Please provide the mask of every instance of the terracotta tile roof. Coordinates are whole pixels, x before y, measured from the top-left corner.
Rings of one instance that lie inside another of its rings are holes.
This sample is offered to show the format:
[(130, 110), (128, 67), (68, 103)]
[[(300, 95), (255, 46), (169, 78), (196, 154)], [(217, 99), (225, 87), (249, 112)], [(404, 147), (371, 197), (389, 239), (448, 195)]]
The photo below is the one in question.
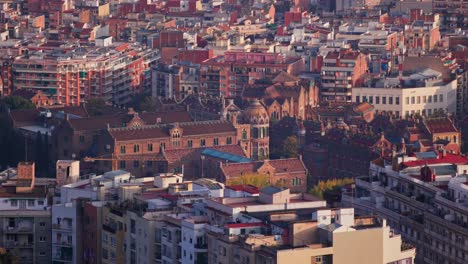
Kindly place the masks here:
[(15, 198), (13, 197), (24, 198), (45, 198), (47, 195), (47, 190), (48, 189), (43, 186), (37, 186), (33, 187), (31, 192), (27, 193), (16, 193), (16, 186), (2, 186), (2, 188), (0, 188), (0, 197), (3, 198), (10, 197)]
[(423, 56), (421, 57), (405, 57), (403, 64), (403, 72), (406, 73), (410, 73), (425, 68), (429, 68), (431, 69), (442, 73), (442, 78), (445, 79), (450, 79), (450, 70), (448, 67), (444, 66), (442, 59), (438, 57), (430, 56)]
[(423, 122), (430, 134), (438, 133), (443, 133), (458, 132), (451, 120), (447, 118), (436, 118), (432, 119), (427, 119)]
[(273, 83), (280, 83), (293, 82), (297, 82), (300, 80), (299, 78), (288, 73), (284, 71), (282, 71), (273, 79)]
[(202, 121), (200, 122), (192, 122), (180, 123), (180, 126), (183, 130), (183, 135), (201, 135), (222, 133), (231, 132), (235, 134), (236, 130), (231, 122), (225, 121)]
[(156, 124), (158, 118), (161, 118), (161, 122), (164, 123), (186, 122), (191, 122), (192, 120), (188, 112), (184, 111), (169, 111), (167, 112), (145, 112), (140, 114), (139, 117), (147, 124)]
[[(110, 127), (122, 127), (132, 119), (134, 115), (126, 114), (110, 115), (93, 117), (77, 119), (70, 119), (69, 122), (74, 129), (78, 131), (89, 131), (105, 129), (108, 123)], [(161, 112), (146, 112), (139, 115), (140, 118), (144, 121), (146, 125), (153, 125), (159, 123), (165, 124), (169, 123), (180, 122), (187, 122), (191, 121), (190, 115), (185, 111), (173, 111), (167, 112), (163, 111)], [(158, 120), (159, 117), (162, 120)]]
[(366, 113), (373, 110), (374, 108), (374, 106), (366, 102), (362, 103), (354, 107), (353, 109), (355, 112)]
[(10, 112), (11, 117), (15, 123), (29, 123), (33, 124), (39, 121), (39, 115), (40, 113), (38, 109), (28, 109), (26, 110), (14, 110)]
[(64, 106), (66, 107), (46, 108), (48, 109), (52, 112), (62, 112), (73, 115), (81, 117), (89, 117), (89, 115), (85, 107), (83, 106)]
[[(163, 125), (147, 125), (139, 127), (110, 128), (109, 132), (113, 138), (119, 141), (133, 140), (157, 138), (162, 138), (169, 137), (169, 130), (172, 126), (161, 124)], [(230, 122), (226, 121), (201, 121), (197, 122), (187, 122), (178, 124), (183, 130), (183, 136), (204, 135), (221, 133), (225, 133), (230, 132), (235, 134), (236, 130)]]
[(152, 126), (133, 127), (129, 128), (125, 127), (119, 128), (112, 128), (108, 129), (109, 133), (115, 140), (120, 141), (135, 140), (144, 139), (161, 138), (165, 138), (170, 136), (165, 126), (157, 125), (150, 125)]
[(298, 158), (291, 158), (289, 159), (283, 159), (263, 161), (256, 161), (248, 163), (228, 163), (223, 165), (222, 170), (226, 177), (240, 177), (244, 173), (253, 173), (257, 171), (266, 161), (273, 167), (274, 167), (277, 174), (286, 173), (302, 172), (306, 170), (306, 169), (302, 161)]

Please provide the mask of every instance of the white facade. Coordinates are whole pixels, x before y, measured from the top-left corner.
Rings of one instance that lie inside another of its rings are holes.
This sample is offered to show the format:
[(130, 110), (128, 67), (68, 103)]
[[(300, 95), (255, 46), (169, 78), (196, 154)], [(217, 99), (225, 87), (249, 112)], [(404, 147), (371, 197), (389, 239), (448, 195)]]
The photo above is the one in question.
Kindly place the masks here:
[(0, 198), (0, 211), (13, 210), (46, 210), (47, 208), (47, 199), (46, 197), (22, 198), (8, 197), (6, 198)]
[(78, 241), (81, 239), (81, 230), (78, 230), (79, 226), (77, 225), (78, 217), (76, 203), (65, 203), (67, 204), (53, 205), (52, 208), (52, 258), (55, 261), (59, 261), (65, 263), (80, 263), (81, 257), (76, 255), (80, 250)]
[(205, 234), (205, 227), (209, 221), (206, 217), (198, 216), (193, 216), (190, 218), (181, 220), (181, 233), (182, 237), (181, 246), (181, 250), (182, 264), (192, 264), (196, 263), (197, 258), (201, 258), (202, 254), (207, 252), (207, 244)]
[(430, 115), (436, 110), (443, 110), (450, 113), (455, 113), (456, 109), (456, 99), (457, 81), (455, 80), (445, 85), (425, 87), (409, 88), (352, 88), (352, 102), (361, 102), (366, 101), (372, 104), (377, 111), (383, 111), (394, 114), (397, 116), (405, 116), (417, 113), (423, 115), (423, 114)]

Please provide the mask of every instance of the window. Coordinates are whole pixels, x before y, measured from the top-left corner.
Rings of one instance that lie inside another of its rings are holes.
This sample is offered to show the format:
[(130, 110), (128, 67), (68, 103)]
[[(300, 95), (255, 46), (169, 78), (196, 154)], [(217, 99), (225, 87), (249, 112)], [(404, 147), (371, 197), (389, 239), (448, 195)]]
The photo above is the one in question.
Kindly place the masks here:
[(39, 239), (40, 242), (46, 242), (46, 237), (44, 236), (40, 236)]
[(443, 94), (440, 94), (439, 97), (439, 102), (443, 102)]
[(427, 97), (428, 103), (432, 103), (432, 96), (429, 96)]
[(121, 160), (119, 166), (121, 169), (125, 169), (126, 167), (126, 162), (123, 160)]
[(147, 146), (147, 150), (148, 152), (152, 152), (153, 150), (153, 144), (149, 143)]
[(376, 104), (380, 104), (380, 97), (378, 96), (376, 96), (375, 100), (376, 98), (375, 103)]
[(85, 136), (81, 135), (79, 137), (79, 143), (84, 143), (85, 139)]
[(427, 102), (427, 97), (425, 96), (422, 97), (422, 102), (425, 103)]
[(231, 137), (227, 137), (226, 142), (227, 146), (228, 145), (232, 144), (232, 138)]
[(200, 142), (200, 146), (205, 146), (205, 139), (201, 139)]
[(387, 99), (384, 95), (384, 97), (382, 97), (382, 104), (386, 104), (387, 102), (386, 98)]
[(38, 205), (44, 205), (44, 201), (42, 200), (38, 200)]
[(413, 95), (411, 98), (411, 104), (415, 104), (415, 98)]
[[(432, 115), (432, 109), (428, 109), (428, 114), (429, 116)], [(430, 96), (429, 98), (431, 98)]]
[(369, 103), (372, 104), (373, 104), (373, 96), (369, 96)]
[(40, 251), (39, 254), (41, 256), (45, 256), (46, 254), (46, 252), (42, 251)]
[(356, 96), (356, 102), (359, 103), (360, 103), (360, 96)]
[(421, 102), (421, 97), (419, 96), (417, 96), (417, 104), (420, 104)]
[(219, 139), (218, 138), (214, 138), (213, 140), (213, 144), (214, 146), (218, 146), (219, 144)]
[(138, 153), (139, 151), (139, 145), (134, 145), (133, 149), (134, 151), (134, 153)]
[(13, 207), (17, 207), (18, 205), (18, 201), (16, 200), (10, 200), (12, 208)]
[(139, 161), (134, 161), (133, 163), (133, 167), (136, 168), (140, 167), (139, 166)]
[(45, 222), (41, 222), (39, 223), (40, 227), (45, 227), (46, 225), (46, 223)]
[(393, 97), (391, 96), (389, 97), (388, 98), (389, 104), (392, 105), (393, 103)]
[(126, 152), (126, 147), (125, 146), (121, 146), (120, 148), (120, 152), (121, 154), (125, 154)]
[(28, 200), (28, 206), (30, 207), (35, 206), (35, 200)]
[(193, 146), (193, 141), (192, 140), (188, 140), (187, 143), (188, 148), (192, 148)]
[(434, 95), (433, 98), (433, 102), (436, 103), (438, 102), (438, 98), (437, 95)]
[(244, 129), (243, 128), (242, 135), (242, 140), (246, 140), (247, 138), (247, 131)]
[(108, 250), (104, 248), (102, 250), (102, 255), (103, 259), (108, 259)]
[(400, 97), (396, 96), (398, 97), (395, 97), (395, 104), (398, 105), (400, 104)]
[(153, 165), (153, 161), (149, 160), (146, 162), (146, 166), (148, 167), (152, 167)]
[(405, 103), (408, 104), (409, 104), (410, 100), (409, 102), (409, 97), (406, 97), (405, 99)]

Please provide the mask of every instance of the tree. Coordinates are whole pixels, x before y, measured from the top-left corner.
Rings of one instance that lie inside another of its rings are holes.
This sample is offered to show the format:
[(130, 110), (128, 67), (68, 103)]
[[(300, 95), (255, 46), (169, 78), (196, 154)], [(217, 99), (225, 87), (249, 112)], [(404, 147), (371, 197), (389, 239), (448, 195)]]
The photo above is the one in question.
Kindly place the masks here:
[(268, 176), (264, 174), (258, 173), (248, 173), (236, 178), (230, 179), (227, 181), (228, 185), (251, 185), (255, 186), (259, 188), (262, 188), (270, 185), (270, 180)]
[(332, 179), (325, 181), (320, 181), (313, 187), (309, 190), (309, 193), (320, 198), (324, 198), (328, 192), (331, 192), (348, 184), (354, 183), (354, 179), (350, 178), (346, 178), (338, 179), (334, 178), (336, 179)]
[(106, 106), (106, 104), (103, 98), (91, 98), (87, 100), (87, 105), (86, 109), (89, 115), (92, 116), (100, 116), (104, 115)]
[(155, 111), (157, 104), (156, 106), (156, 102), (153, 97), (149, 96), (145, 96), (140, 102), (138, 105), (137, 110), (140, 111), (152, 112)]
[(295, 136), (288, 136), (283, 142), (283, 156), (286, 158), (290, 158), (297, 157), (298, 153), (298, 146), (297, 137)]
[(7, 106), (10, 110), (15, 110), (34, 109), (35, 105), (29, 100), (19, 96), (9, 96), (2, 99), (1, 98), (0, 104)]

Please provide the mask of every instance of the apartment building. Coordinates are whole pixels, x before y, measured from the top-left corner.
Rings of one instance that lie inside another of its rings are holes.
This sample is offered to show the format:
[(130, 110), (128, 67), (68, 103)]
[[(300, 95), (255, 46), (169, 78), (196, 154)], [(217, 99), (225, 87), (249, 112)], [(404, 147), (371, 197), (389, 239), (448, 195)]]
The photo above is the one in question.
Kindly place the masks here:
[(47, 182), (43, 181), (36, 181), (34, 163), (23, 162), (18, 164), (16, 172), (16, 179), (12, 178), (3, 183), (0, 189), (0, 247), (4, 248), (17, 259), (21, 263), (50, 263), (51, 257), (51, 212), (49, 208), (48, 201), (49, 194)]
[(165, 247), (163, 243), (163, 239), (159, 236), (161, 231), (163, 238), (166, 231), (162, 223), (164, 216), (172, 213), (172, 210), (160, 210), (148, 212), (144, 212), (136, 207), (128, 209), (125, 217), (126, 221), (127, 231), (125, 235), (126, 253), (126, 263), (144, 264), (151, 263), (176, 263), (174, 262), (168, 262), (164, 260)]
[(397, 76), (395, 72), (387, 77), (374, 80), (368, 80), (363, 86), (352, 88), (352, 102), (367, 102), (373, 105), (376, 111), (383, 112), (399, 117), (404, 117), (416, 114), (430, 116), (437, 112), (441, 112), (453, 114), (457, 113), (457, 101), (458, 81), (450, 72), (449, 68), (445, 67), (440, 59), (435, 57), (406, 57), (400, 67), (401, 69)]
[(275, 78), (282, 70), (293, 75), (297, 75), (304, 70), (304, 62), (302, 58), (288, 58), (281, 54), (277, 53), (243, 52), (226, 51), (224, 55), (203, 61), (200, 67), (200, 91), (204, 94), (215, 96), (233, 97), (241, 95), (242, 91), (246, 84), (251, 83), (255, 80), (265, 78)]
[(52, 206), (52, 241), (53, 245), (52, 250), (52, 261), (54, 264), (63, 263), (71, 263), (75, 264), (82, 263), (83, 251), (83, 238), (84, 234), (82, 225), (83, 221), (83, 207), (84, 201), (80, 200), (74, 200), (76, 201), (58, 204)]
[[(254, 222), (255, 213), (249, 214), (252, 218), (252, 222), (227, 224), (224, 228), (210, 227), (207, 232), (209, 255), (208, 263), (261, 263), (272, 264), (297, 263), (414, 263), (415, 250), (413, 246), (402, 243), (401, 236), (394, 233), (384, 219), (363, 216), (359, 217), (355, 216), (353, 208), (341, 208), (337, 209), (329, 209), (301, 210), (265, 213), (265, 222)], [(288, 232), (280, 235), (277, 231), (281, 226), (289, 226)]]
[(123, 249), (125, 244), (126, 222), (125, 218), (126, 210), (121, 210), (116, 207), (112, 207), (104, 206), (102, 209), (103, 220), (102, 227), (102, 243), (101, 241), (102, 249), (102, 264), (109, 264), (113, 263), (118, 264), (122, 264), (126, 263), (126, 253)]
[(468, 26), (468, 21), (466, 17), (468, 10), (468, 3), (463, 1), (451, 0), (433, 0), (433, 12), (442, 14), (442, 21), (444, 25), (448, 28), (460, 27), (464, 27)]
[(186, 63), (179, 62), (178, 64), (170, 65), (159, 64), (152, 69), (152, 89), (151, 93), (153, 97), (173, 98), (182, 99), (191, 94), (198, 94), (200, 85), (199, 79), (200, 75), (199, 71), (200, 67), (198, 64)]
[(416, 20), (410, 25), (405, 25), (404, 36), (405, 44), (408, 49), (413, 50), (417, 52), (429, 51), (433, 50), (441, 39), (441, 34), (436, 22), (425, 22), (420, 20)]
[(121, 105), (129, 102), (131, 96), (151, 89), (151, 74), (150, 69), (156, 58), (156, 52), (136, 44), (121, 43), (106, 47), (76, 47), (66, 44), (59, 45), (56, 50), (40, 49), (36, 51), (29, 51), (14, 61), (12, 66), (14, 89), (40, 90), (46, 95), (52, 98), (55, 103), (66, 105), (80, 105), (86, 98), (101, 97), (110, 102)]
[(369, 175), (356, 178), (356, 187), (352, 192), (343, 194), (342, 199), (343, 206), (352, 206), (361, 214), (372, 213), (388, 219), (389, 225), (402, 235), (403, 240), (416, 246), (417, 250), (416, 263), (466, 263), (468, 259), (468, 249), (467, 245), (468, 237), (468, 207), (466, 203), (466, 198), (468, 194), (466, 186), (468, 166), (466, 157), (447, 153), (443, 150), (439, 153), (433, 151), (418, 153), (413, 157), (409, 157), (404, 154), (395, 154), (392, 162), (380, 159), (370, 162)]
[[(457, 91), (457, 79), (448, 83), (444, 83), (437, 79), (438, 72), (428, 71), (423, 71), (418, 74), (410, 76), (406, 79), (408, 83), (402, 86), (397, 78), (388, 78), (377, 82), (374, 87), (359, 87), (353, 88), (352, 95), (352, 101), (357, 103), (364, 102), (368, 102), (373, 105), (376, 111), (390, 114), (399, 117), (405, 117), (417, 114), (420, 115), (430, 116), (438, 112), (449, 113), (451, 114), (456, 113), (457, 107), (456, 95)], [(430, 79), (435, 77), (436, 80), (424, 82), (425, 79)]]
[(327, 53), (323, 60), (323, 65), (321, 71), (322, 81), (320, 91), (320, 101), (329, 101), (352, 102), (352, 87), (358, 87), (364, 83), (364, 80), (368, 67), (365, 55), (357, 51), (347, 50), (343, 50), (339, 51), (332, 51)]

